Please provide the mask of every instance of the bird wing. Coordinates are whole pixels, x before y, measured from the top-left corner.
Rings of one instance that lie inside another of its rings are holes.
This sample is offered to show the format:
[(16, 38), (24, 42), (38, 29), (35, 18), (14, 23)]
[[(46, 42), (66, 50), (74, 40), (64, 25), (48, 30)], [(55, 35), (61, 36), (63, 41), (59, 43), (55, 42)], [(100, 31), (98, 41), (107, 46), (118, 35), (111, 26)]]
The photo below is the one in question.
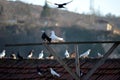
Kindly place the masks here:
[(49, 1), (47, 1), (48, 3), (58, 5), (67, 5), (67, 4), (72, 2), (73, 0), (70, 1), (65, 3), (60, 4), (56, 3), (53, 3)]
[(72, 2), (73, 0), (70, 1), (62, 4), (63, 5), (67, 5), (67, 4)]

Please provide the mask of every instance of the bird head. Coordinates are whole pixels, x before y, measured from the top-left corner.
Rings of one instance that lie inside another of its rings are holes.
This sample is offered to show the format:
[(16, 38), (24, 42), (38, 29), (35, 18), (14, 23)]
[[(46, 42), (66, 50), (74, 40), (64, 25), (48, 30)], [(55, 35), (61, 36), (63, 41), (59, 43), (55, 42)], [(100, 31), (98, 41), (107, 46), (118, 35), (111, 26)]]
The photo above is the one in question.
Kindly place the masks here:
[(88, 52), (91, 52), (91, 49), (89, 49)]
[(40, 32), (44, 33), (46, 31), (43, 30)]
[(43, 50), (40, 52), (43, 53)]
[(55, 31), (51, 31), (51, 34), (55, 34)]
[(6, 50), (3, 50), (4, 54)]

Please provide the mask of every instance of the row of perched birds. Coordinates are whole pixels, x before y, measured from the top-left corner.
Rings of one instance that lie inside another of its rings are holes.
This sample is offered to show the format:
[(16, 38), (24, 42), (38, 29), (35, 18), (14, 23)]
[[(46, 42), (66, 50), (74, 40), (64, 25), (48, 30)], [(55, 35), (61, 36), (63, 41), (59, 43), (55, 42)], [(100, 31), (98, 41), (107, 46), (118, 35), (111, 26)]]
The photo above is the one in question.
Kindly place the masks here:
[[(54, 31), (51, 31), (51, 35), (49, 36), (44, 32), (46, 31), (42, 31), (43, 33), (41, 37), (43, 41), (48, 42), (61, 42), (66, 41), (62, 38), (57, 36)], [(75, 58), (76, 54), (77, 53), (70, 54), (66, 48), (65, 54), (64, 52), (65, 58), (71, 58), (69, 57), (74, 58)], [(89, 53), (90, 55), (91, 49), (89, 49), (78, 57), (83, 58), (84, 58), (88, 57)], [(17, 59), (23, 59), (23, 58), (20, 54), (19, 52), (17, 55), (17, 57), (14, 53), (10, 55), (11, 58), (15, 59), (19, 58)], [(27, 58), (29, 59), (33, 58), (33, 56), (34, 50), (31, 50), (28, 55)], [(41, 53), (39, 53), (38, 59), (43, 59), (44, 58), (44, 54), (42, 49)], [(3, 50), (1, 54), (0, 52), (0, 58), (4, 58), (6, 54), (5, 55), (5, 50)], [(48, 59), (54, 59), (54, 57), (52, 54), (47, 57), (45, 58)], [(102, 57), (104, 56), (99, 53), (98, 54), (98, 57)]]
[[(88, 58), (91, 51), (91, 49), (89, 49), (83, 53), (79, 55), (79, 58)], [(19, 52), (16, 56), (14, 53), (10, 55), (10, 58), (14, 59), (18, 59), (16, 58), (20, 59), (24, 59), (20, 54)], [(71, 57), (72, 53), (70, 54), (68, 50), (66, 48), (64, 55), (65, 57), (63, 58), (75, 58), (75, 56), (73, 57)], [(27, 58), (28, 59), (33, 59), (34, 57), (33, 58), (34, 50), (32, 50), (28, 53)], [(43, 49), (39, 54), (37, 59), (44, 59), (44, 53)], [(0, 54), (0, 58), (4, 58), (6, 54), (6, 52), (5, 54), (6, 50), (3, 50)], [(45, 57), (45, 59), (54, 59), (54, 56), (52, 54), (47, 57)], [(99, 53), (97, 54), (99, 58), (104, 56)], [(76, 55), (76, 53), (73, 54)]]
[[(14, 53), (11, 54), (10, 57), (8, 57), (9, 58), (14, 59), (26, 59), (22, 56), (21, 55), (18, 51), (17, 55)], [(34, 57), (33, 58), (34, 50), (32, 50), (28, 53), (27, 58), (28, 59), (33, 59)], [(6, 55), (6, 50), (3, 50), (0, 54), (0, 59), (5, 58), (7, 58), (7, 57), (5, 57)], [(43, 59), (44, 57), (43, 49), (39, 54), (38, 58), (36, 59)], [(46, 59), (53, 59), (55, 58), (51, 55), (50, 54), (47, 58), (46, 56)]]

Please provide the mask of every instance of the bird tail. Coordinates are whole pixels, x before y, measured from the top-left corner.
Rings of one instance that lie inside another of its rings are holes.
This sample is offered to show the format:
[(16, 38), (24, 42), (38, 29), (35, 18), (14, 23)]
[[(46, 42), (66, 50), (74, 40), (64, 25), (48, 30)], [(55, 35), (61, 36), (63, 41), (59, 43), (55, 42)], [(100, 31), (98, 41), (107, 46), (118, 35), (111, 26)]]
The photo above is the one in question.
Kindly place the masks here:
[(61, 76), (59, 74), (55, 74), (59, 77)]

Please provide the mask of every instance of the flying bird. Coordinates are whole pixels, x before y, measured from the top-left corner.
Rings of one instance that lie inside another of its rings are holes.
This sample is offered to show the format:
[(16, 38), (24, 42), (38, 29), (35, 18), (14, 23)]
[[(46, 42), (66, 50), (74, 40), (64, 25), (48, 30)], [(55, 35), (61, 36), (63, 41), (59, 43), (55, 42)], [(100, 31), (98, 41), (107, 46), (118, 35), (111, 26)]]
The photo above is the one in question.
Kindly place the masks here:
[(89, 53), (90, 55), (91, 49), (88, 49), (87, 51), (80, 55), (80, 59), (81, 57), (85, 58), (88, 57)]
[(0, 58), (1, 58), (5, 57), (6, 53), (5, 54), (6, 50), (3, 50), (0, 54)]
[(61, 77), (59, 76), (61, 75), (56, 72), (51, 68), (50, 67), (50, 71), (53, 76), (54, 76)]
[(43, 71), (39, 70), (41, 69), (37, 67), (37, 72), (41, 77), (42, 73), (41, 72)]
[(50, 37), (52, 40), (52, 42), (64, 42), (64, 39), (60, 37), (56, 36), (54, 31), (51, 31), (51, 33)]
[(27, 58), (32, 58), (34, 50), (31, 50), (28, 55)]
[[(72, 2), (73, 0), (65, 3), (57, 4), (59, 3), (55, 3), (53, 4), (59, 6), (56, 8), (66, 8), (64, 6)], [(52, 2), (46, 1), (50, 3)]]
[(68, 58), (70, 57), (70, 55), (67, 49), (65, 52), (65, 57)]
[(43, 53), (43, 49), (39, 55), (38, 59), (42, 59), (44, 55)]
[(41, 37), (43, 41), (46, 41), (51, 42), (51, 38), (49, 38), (49, 36), (44, 32), (46, 31), (42, 31), (42, 36)]

